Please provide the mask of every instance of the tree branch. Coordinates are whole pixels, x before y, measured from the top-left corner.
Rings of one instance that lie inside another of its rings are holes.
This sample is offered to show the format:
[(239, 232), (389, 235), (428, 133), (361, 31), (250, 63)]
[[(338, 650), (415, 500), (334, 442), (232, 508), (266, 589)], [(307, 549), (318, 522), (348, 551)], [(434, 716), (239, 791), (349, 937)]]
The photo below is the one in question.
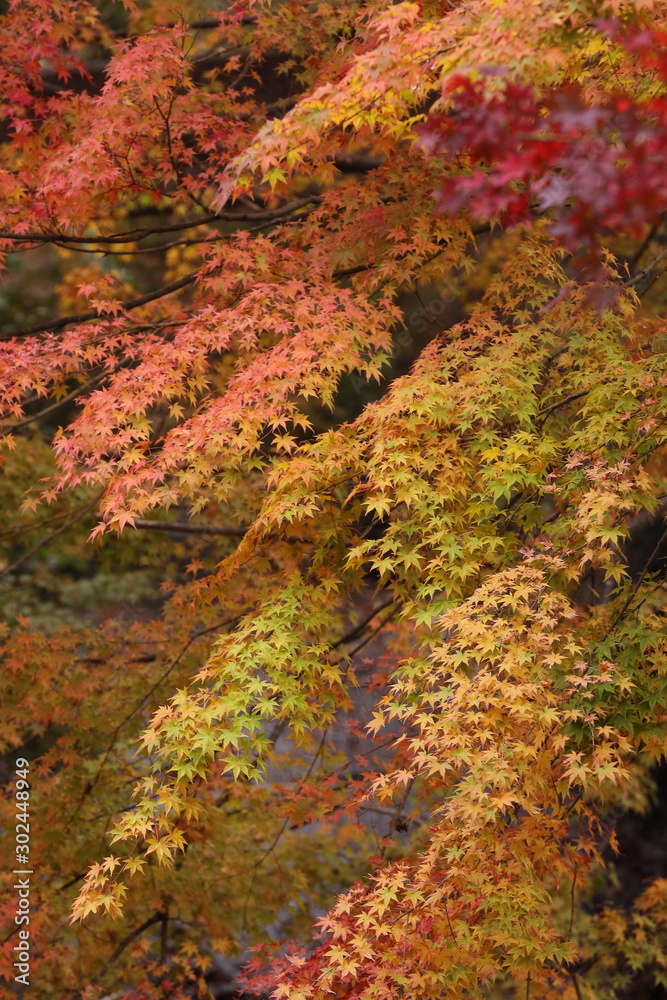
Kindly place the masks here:
[(225, 525), (214, 525), (194, 524), (187, 522), (139, 519), (134, 522), (134, 528), (154, 530), (170, 531), (188, 534), (221, 535), (235, 537), (243, 537), (247, 532), (247, 528)]
[(45, 243), (64, 242), (76, 244), (94, 244), (103, 243), (108, 244), (136, 242), (150, 236), (187, 230), (209, 224), (219, 220), (220, 216), (216, 214), (210, 214), (202, 219), (165, 226), (144, 227), (106, 236), (78, 236), (62, 233), (31, 231), (20, 233), (12, 231), (0, 231), (0, 239), (5, 239), (15, 242), (30, 242)]
[(85, 237), (61, 233), (31, 231), (24, 233), (12, 231), (0, 231), (0, 238), (19, 243), (56, 243), (86, 245), (104, 244), (111, 245), (137, 242), (150, 236), (183, 231), (222, 221), (232, 222), (273, 221), (300, 209), (311, 203), (321, 203), (322, 195), (310, 194), (272, 209), (257, 209), (250, 212), (221, 211), (190, 222), (156, 227), (144, 227), (115, 234)]
[(49, 544), (57, 537), (76, 523), (97, 504), (103, 495), (103, 491), (96, 494), (90, 502), (79, 508), (75, 515), (40, 541), (20, 557), (0, 572), (0, 580), (14, 571), (22, 565), (37, 552), (45, 546)]
[[(19, 331), (15, 331), (0, 335), (0, 342), (36, 335), (48, 332), (55, 332), (73, 324), (106, 318), (96, 310), (91, 310), (85, 313), (73, 314)], [(200, 272), (196, 271), (178, 280), (163, 286), (152, 292), (126, 302), (122, 304), (122, 310), (128, 311), (161, 298), (193, 283)]]
[(667, 257), (667, 248), (656, 256), (653, 261), (634, 275), (624, 283), (626, 287), (635, 287), (640, 298), (655, 281), (664, 267), (664, 262)]
[(118, 370), (118, 366), (110, 372), (103, 372), (92, 378), (85, 381), (77, 386), (65, 396), (59, 399), (33, 415), (27, 416), (19, 420), (12, 423), (0, 424), (0, 431), (5, 430), (15, 431), (31, 424), (41, 420), (51, 413), (57, 410), (70, 402), (82, 393), (92, 388), (100, 383), (104, 378)]
[(159, 911), (152, 916), (125, 936), (114, 950), (109, 958), (92, 978), (90, 983), (94, 984), (98, 982), (115, 963), (126, 948), (143, 933), (150, 927), (167, 919), (163, 912)]

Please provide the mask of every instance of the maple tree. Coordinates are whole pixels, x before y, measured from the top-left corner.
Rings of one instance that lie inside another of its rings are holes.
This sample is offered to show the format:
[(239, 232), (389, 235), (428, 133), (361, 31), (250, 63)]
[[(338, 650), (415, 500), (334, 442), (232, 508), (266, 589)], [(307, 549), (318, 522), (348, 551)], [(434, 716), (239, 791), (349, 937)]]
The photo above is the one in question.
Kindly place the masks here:
[[(140, 1000), (208, 995), (223, 957), (244, 966), (238, 991), (289, 998), (621, 997), (646, 980), (667, 987), (667, 878), (653, 878), (625, 905), (599, 894), (615, 848), (614, 816), (649, 804), (653, 769), (667, 748), (667, 640), (664, 605), (667, 388), (664, 213), (667, 136), (667, 5), (661, 0), (466, 0), (200, 3), (9, 0), (1, 15), (0, 249), (3, 265), (0, 342), (3, 498), (2, 754), (2, 996), (14, 996), (18, 870), (30, 859), (30, 985), (40, 997)], [(636, 566), (632, 535), (643, 518), (655, 529), (647, 553)], [(17, 838), (17, 799), (29, 803), (30, 845)]]

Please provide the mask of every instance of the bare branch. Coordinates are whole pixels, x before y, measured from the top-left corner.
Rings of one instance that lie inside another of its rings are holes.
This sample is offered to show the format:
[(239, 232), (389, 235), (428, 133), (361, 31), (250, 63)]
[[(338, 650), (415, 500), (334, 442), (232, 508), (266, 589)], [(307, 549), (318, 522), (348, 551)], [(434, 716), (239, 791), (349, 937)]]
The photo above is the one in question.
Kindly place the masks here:
[(140, 529), (158, 530), (188, 534), (221, 535), (235, 537), (242, 537), (246, 534), (248, 529), (240, 527), (225, 525), (216, 525), (194, 524), (185, 522), (139, 519), (134, 522), (134, 527)]
[(232, 222), (271, 221), (282, 218), (312, 203), (321, 203), (322, 195), (310, 194), (272, 209), (257, 209), (250, 212), (221, 211), (190, 222), (156, 227), (145, 227), (116, 234), (84, 237), (62, 233), (31, 231), (24, 233), (9, 231), (0, 231), (0, 239), (4, 239), (17, 243), (54, 243), (88, 245), (94, 246), (99, 244), (112, 245), (138, 242), (150, 236), (184, 231), (221, 221)]
[[(73, 324), (106, 318), (94, 309), (85, 313), (75, 314), (70, 315), (22, 330), (0, 335), (0, 341), (6, 341), (16, 338), (22, 338), (48, 332), (55, 332)], [(200, 272), (196, 271), (178, 280), (163, 286), (152, 292), (128, 301), (122, 304), (122, 310), (128, 311), (164, 297), (193, 283)]]
[(76, 523), (98, 503), (104, 492), (100, 492), (95, 495), (91, 501), (78, 509), (75, 515), (40, 541), (20, 557), (0, 572), (0, 580), (16, 570), (41, 549), (45, 546), (49, 544), (57, 537)]
[(156, 913), (141, 924), (129, 933), (122, 939), (109, 958), (101, 967), (91, 980), (93, 984), (99, 981), (115, 963), (127, 947), (143, 933), (154, 924), (163, 922), (168, 917), (161, 911)]

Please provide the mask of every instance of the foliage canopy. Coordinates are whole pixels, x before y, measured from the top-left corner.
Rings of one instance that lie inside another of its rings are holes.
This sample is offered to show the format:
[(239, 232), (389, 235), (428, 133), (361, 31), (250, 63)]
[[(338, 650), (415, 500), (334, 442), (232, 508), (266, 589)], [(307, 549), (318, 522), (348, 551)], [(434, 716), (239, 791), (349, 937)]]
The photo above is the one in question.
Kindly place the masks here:
[[(667, 4), (662, 0), (343, 0), (218, 2), (10, 0), (1, 16), (0, 362), (3, 457), (1, 747), (4, 759), (2, 911), (2, 996), (13, 997), (18, 869), (30, 862), (31, 985), (40, 997), (143, 1000), (207, 994), (215, 955), (246, 961), (245, 989), (290, 1000), (495, 997), (621, 998), (641, 976), (667, 988), (667, 879), (657, 877), (624, 906), (600, 891), (615, 845), (614, 816), (650, 801), (651, 769), (667, 750), (667, 642), (664, 591), (667, 393), (664, 206), (667, 139)], [(17, 841), (17, 757), (30, 770), (30, 851)], [(658, 529), (639, 566), (632, 559), (633, 531), (647, 521)]]

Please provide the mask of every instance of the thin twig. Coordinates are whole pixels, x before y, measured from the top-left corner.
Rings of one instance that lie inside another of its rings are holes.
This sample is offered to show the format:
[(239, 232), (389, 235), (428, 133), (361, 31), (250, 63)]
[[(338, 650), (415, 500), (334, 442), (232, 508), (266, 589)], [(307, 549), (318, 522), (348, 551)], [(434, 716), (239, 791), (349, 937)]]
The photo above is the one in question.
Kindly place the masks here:
[(19, 243), (46, 243), (77, 244), (86, 246), (100, 244), (113, 245), (137, 242), (153, 235), (184, 231), (221, 221), (231, 222), (270, 221), (278, 219), (302, 208), (311, 203), (321, 203), (322, 195), (310, 194), (272, 209), (260, 209), (250, 212), (221, 211), (191, 222), (158, 227), (146, 227), (106, 236), (97, 236), (83, 237), (60, 233), (31, 231), (26, 233), (0, 232), (0, 238)]
[[(249, 901), (256, 879), (258, 871), (265, 861), (274, 851), (288, 827), (294, 830), (294, 826), (288, 816), (282, 823), (272, 842), (259, 859), (252, 867), (250, 884), (244, 902), (241, 924), (242, 928), (246, 929), (246, 920)], [(324, 728), (318, 747), (308, 768), (300, 783), (301, 789), (309, 779), (324, 747), (326, 741), (328, 730)]]
[(128, 934), (122, 939), (106, 962), (101, 967), (95, 975), (90, 979), (91, 985), (97, 983), (115, 963), (126, 948), (143, 933), (154, 924), (161, 922), (165, 919), (165, 915), (161, 912), (157, 912)]
[(57, 891), (62, 892), (74, 885), (85, 878), (85, 873), (78, 873), (61, 886)]
[(196, 640), (209, 633), (236, 621), (251, 609), (247, 609), (239, 614), (218, 622), (191, 635), (174, 658), (145, 694), (118, 723), (113, 731), (105, 752), (95, 774), (86, 784), (75, 809), (65, 826), (66, 831), (78, 814), (86, 798), (90, 795), (98, 781), (114, 746), (121, 729), (150, 699), (157, 689), (177, 666), (189, 648)]
[(583, 390), (572, 394), (544, 409), (538, 412), (537, 417), (543, 417), (542, 424), (550, 414), (556, 410), (589, 394), (590, 390)]
[(454, 931), (450, 918), (448, 910), (447, 901), (444, 897), (444, 907), (449, 930), (453, 940), (457, 948), (459, 947), (458, 940)]
[[(6, 341), (15, 338), (22, 338), (48, 332), (55, 332), (74, 324), (107, 318), (105, 314), (101, 314), (95, 309), (84, 313), (74, 314), (21, 330), (0, 334), (0, 341)], [(195, 282), (200, 272), (195, 271), (178, 280), (165, 285), (152, 292), (120, 304), (122, 311), (129, 311), (166, 296)]]
[(0, 572), (0, 580), (16, 570), (41, 549), (72, 526), (97, 504), (103, 495), (103, 490), (95, 495), (89, 503), (78, 509), (76, 515), (42, 539), (35, 545), (20, 557)]
[(651, 263), (624, 282), (625, 287), (632, 288), (644, 282), (644, 286), (638, 294), (641, 295), (645, 293), (660, 273), (661, 266), (667, 255), (667, 248), (655, 257)]
[[(399, 802), (394, 815), (389, 825), (387, 837), (392, 837), (397, 827), (406, 804), (415, 782), (415, 777), (413, 777), (408, 780), (403, 794)], [(385, 849), (383, 849), (382, 854), (385, 854)]]
[(570, 915), (568, 933), (568, 939), (570, 939), (572, 932), (574, 920), (575, 906), (575, 896), (578, 868), (578, 864), (575, 860), (572, 885), (570, 890), (571, 900)]
[(645, 238), (641, 242), (628, 262), (628, 267), (631, 275), (643, 254), (653, 239), (658, 229), (657, 223), (651, 226)]
[(0, 425), (0, 430), (10, 430), (14, 431), (30, 424), (41, 420), (46, 416), (70, 402), (82, 393), (98, 384), (106, 377), (118, 370), (118, 366), (111, 371), (100, 373), (99, 375), (80, 384), (65, 396), (57, 400), (34, 415), (23, 418), (13, 423)]
[(7, 531), (0, 533), (0, 541), (13, 538), (19, 533), (23, 534), (30, 533), (56, 521), (60, 521), (64, 518), (70, 516), (72, 510), (64, 510), (50, 516), (29, 524), (25, 524), (17, 523)]
[(169, 918), (168, 913), (166, 910), (161, 916), (161, 937), (160, 960), (163, 966), (167, 964), (168, 948), (168, 924)]
[(348, 655), (350, 659), (353, 659), (360, 650), (365, 646), (390, 622), (394, 619), (399, 609), (398, 605), (393, 612), (380, 622), (378, 626), (369, 633), (354, 649), (350, 651)]
[(606, 633), (597, 645), (599, 646), (604, 643), (624, 617), (626, 613), (649, 571), (650, 567), (667, 537), (667, 526), (659, 538), (653, 550), (647, 559), (640, 575), (632, 587), (625, 602), (613, 620)]
[(143, 529), (166, 531), (190, 534), (203, 534), (242, 537), (247, 534), (248, 528), (226, 525), (216, 525), (194, 524), (187, 522), (160, 520), (139, 519), (134, 522), (134, 528)]
[(374, 618), (378, 614), (386, 608), (395, 603), (395, 599), (391, 598), (382, 604), (372, 610), (370, 614), (358, 625), (345, 634), (339, 639), (332, 643), (332, 648), (337, 648), (358, 637), (358, 636)]
[(150, 236), (175, 232), (185, 231), (215, 222), (219, 217), (215, 214), (211, 214), (201, 219), (165, 226), (145, 227), (106, 236), (78, 236), (62, 233), (32, 231), (24, 233), (8, 232), (0, 232), (0, 240), (5, 239), (15, 242), (57, 243), (59, 242), (84, 245), (93, 244), (115, 244), (134, 243)]

